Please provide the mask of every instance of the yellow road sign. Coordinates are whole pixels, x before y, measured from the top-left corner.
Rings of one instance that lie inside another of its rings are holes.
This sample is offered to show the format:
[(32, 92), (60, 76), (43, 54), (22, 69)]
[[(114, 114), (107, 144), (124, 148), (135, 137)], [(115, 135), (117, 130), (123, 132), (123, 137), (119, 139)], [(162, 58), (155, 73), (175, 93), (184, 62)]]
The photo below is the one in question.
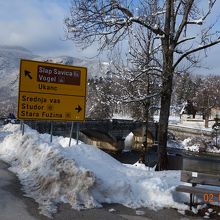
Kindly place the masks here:
[(20, 92), (19, 101), (19, 105), (18, 118), (25, 120), (51, 120), (74, 121), (79, 121), (84, 120), (85, 114), (84, 97), (65, 96), (61, 95), (45, 94), (34, 93)]
[(81, 121), (85, 120), (86, 85), (87, 77), (87, 69), (83, 67), (76, 67), (57, 64), (40, 62), (28, 60), (21, 60), (20, 69), (19, 97), (18, 100), (18, 112), (17, 117), (22, 120), (51, 120), (74, 121)]
[(69, 95), (86, 96), (87, 69), (84, 67), (77, 67), (51, 63), (41, 62), (29, 60), (21, 60), (20, 67), (20, 91), (32, 92), (41, 93)]

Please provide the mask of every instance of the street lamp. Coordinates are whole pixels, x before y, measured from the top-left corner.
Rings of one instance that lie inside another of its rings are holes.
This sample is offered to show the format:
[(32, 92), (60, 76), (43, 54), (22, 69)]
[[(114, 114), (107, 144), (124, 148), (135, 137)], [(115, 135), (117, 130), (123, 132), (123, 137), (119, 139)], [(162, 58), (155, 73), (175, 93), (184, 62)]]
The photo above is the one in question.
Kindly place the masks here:
[(214, 117), (215, 122), (213, 126), (212, 127), (213, 131), (214, 130), (216, 138), (216, 147), (218, 147), (218, 133), (220, 130), (220, 111), (218, 114), (217, 112), (215, 119)]

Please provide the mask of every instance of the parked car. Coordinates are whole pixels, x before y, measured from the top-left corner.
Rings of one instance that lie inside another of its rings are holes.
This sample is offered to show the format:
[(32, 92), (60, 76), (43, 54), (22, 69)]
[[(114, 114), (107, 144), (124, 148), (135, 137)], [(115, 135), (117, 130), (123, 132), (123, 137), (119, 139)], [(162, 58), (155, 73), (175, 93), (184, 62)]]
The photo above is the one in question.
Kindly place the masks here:
[(10, 123), (15, 124), (19, 123), (19, 119), (18, 121), (13, 113), (9, 113), (9, 114), (5, 120), (4, 118), (4, 124), (3, 122), (4, 125)]

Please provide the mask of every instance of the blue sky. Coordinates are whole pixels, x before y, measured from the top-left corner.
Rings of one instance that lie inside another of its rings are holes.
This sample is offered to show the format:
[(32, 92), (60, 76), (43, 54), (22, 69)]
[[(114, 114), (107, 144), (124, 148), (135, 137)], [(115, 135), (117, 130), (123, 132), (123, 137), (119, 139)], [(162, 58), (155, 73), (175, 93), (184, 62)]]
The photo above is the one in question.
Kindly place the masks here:
[(86, 55), (91, 57), (94, 53), (94, 49), (90, 49), (83, 52), (76, 48), (71, 41), (65, 41), (65, 35), (64, 18), (68, 16), (69, 12), (70, 2), (72, 0), (0, 0), (0, 45), (15, 45), (22, 46), (30, 50), (35, 54), (46, 56), (57, 56), (61, 55), (80, 56)]
[[(35, 54), (46, 56), (53, 56), (68, 55), (78, 57), (91, 57), (95, 55), (96, 51), (94, 47), (88, 48), (87, 50), (83, 51), (75, 47), (71, 41), (65, 41), (64, 18), (68, 16), (71, 0), (0, 0), (0, 45), (11, 45), (22, 46), (30, 50)], [(209, 68), (209, 70), (203, 69), (197, 70), (196, 72), (216, 73), (220, 74), (220, 44), (215, 47), (208, 50), (208, 57), (202, 61), (202, 64)], [(218, 0), (214, 10), (214, 16), (210, 17), (211, 22), (216, 14), (220, 14), (220, 0)], [(201, 0), (202, 4), (207, 0)], [(220, 29), (220, 24), (216, 27)]]

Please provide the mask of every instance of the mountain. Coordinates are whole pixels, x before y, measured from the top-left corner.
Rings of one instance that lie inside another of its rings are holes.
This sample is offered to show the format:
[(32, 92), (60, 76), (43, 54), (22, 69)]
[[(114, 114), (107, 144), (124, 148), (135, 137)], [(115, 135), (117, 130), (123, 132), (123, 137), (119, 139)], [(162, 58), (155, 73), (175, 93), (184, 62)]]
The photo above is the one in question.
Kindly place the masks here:
[(18, 84), (19, 67), (20, 63), (20, 59), (26, 59), (42, 61), (54, 63), (66, 64), (67, 65), (82, 66), (87, 67), (88, 71), (88, 78), (99, 77), (103, 77), (108, 70), (108, 63), (101, 63), (95, 60), (85, 60), (73, 57), (68, 56), (52, 57), (42, 57), (34, 54), (30, 51), (22, 47), (16, 46), (0, 46), (0, 116), (5, 115), (10, 111), (14, 112), (17, 104)]
[(37, 57), (37, 56), (32, 54), (31, 52), (24, 48), (20, 47), (19, 47), (0, 46), (0, 92), (1, 96), (0, 97), (0, 101), (4, 100), (8, 98), (6, 94), (12, 97), (12, 96), (16, 96), (17, 92), (18, 81), (19, 63), (21, 58), (29, 59), (33, 59)]

